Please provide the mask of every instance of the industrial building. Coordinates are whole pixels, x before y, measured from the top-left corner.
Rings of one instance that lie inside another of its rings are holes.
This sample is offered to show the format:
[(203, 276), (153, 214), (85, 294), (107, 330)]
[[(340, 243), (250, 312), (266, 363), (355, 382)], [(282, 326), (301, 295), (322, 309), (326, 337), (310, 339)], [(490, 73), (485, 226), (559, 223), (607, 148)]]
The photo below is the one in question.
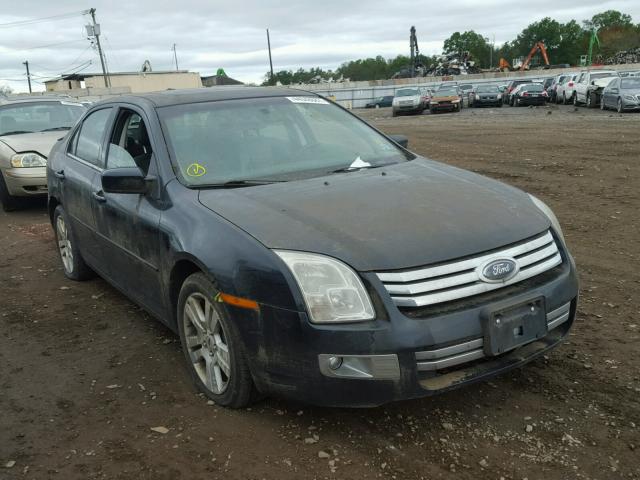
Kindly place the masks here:
[[(128, 88), (131, 93), (139, 93), (174, 89), (197, 88), (202, 87), (202, 81), (199, 73), (182, 70), (176, 71), (152, 71), (130, 72), (113, 72), (108, 74), (111, 88)], [(64, 75), (44, 82), (47, 92), (62, 92), (69, 93), (74, 90), (105, 87), (103, 73), (76, 73)]]

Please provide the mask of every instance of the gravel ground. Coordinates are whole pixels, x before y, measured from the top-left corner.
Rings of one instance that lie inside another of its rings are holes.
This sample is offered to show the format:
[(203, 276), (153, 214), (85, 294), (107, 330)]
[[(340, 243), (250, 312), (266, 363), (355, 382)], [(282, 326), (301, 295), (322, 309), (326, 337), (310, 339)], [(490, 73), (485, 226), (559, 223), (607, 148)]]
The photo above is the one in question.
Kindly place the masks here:
[(392, 118), (388, 109), (358, 112), (384, 132), (407, 134), (412, 151), (490, 176), (535, 193), (556, 210), (580, 271), (581, 295), (576, 324), (570, 339), (549, 355), (507, 375), (433, 398), (397, 403), (374, 409), (320, 409), (269, 398), (245, 410), (232, 411), (217, 407), (195, 392), (188, 380), (176, 336), (100, 279), (78, 284), (64, 279), (43, 203), (34, 202), (23, 211), (0, 215), (0, 282), (0, 478), (125, 479), (227, 478), (232, 479), (352, 479), (375, 478), (408, 479), (640, 479), (640, 309), (633, 299), (639, 298), (640, 162), (638, 139), (640, 116), (554, 106), (538, 108), (466, 109), (461, 113)]

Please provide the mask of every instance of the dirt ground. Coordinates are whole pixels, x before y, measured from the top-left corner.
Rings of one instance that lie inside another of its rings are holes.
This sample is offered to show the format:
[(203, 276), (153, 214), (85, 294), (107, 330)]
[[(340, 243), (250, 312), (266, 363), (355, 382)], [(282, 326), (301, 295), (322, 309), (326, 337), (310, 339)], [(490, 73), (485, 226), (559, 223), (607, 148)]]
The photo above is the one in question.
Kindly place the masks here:
[[(191, 387), (176, 337), (100, 279), (74, 284), (63, 277), (43, 203), (36, 203), (21, 211), (0, 216), (0, 478), (121, 479), (326, 479), (546, 479), (640, 479), (640, 306), (639, 244), (640, 224), (640, 116), (562, 107), (537, 108), (467, 109), (461, 113), (392, 118), (387, 109), (360, 112), (384, 132), (407, 134), (412, 151), (493, 177), (535, 193), (555, 209), (580, 271), (581, 295), (576, 325), (568, 341), (542, 359), (497, 379), (433, 398), (392, 404), (374, 409), (320, 409), (268, 398), (246, 410), (230, 411), (210, 404)], [(152, 432), (152, 427), (166, 427), (167, 433)]]

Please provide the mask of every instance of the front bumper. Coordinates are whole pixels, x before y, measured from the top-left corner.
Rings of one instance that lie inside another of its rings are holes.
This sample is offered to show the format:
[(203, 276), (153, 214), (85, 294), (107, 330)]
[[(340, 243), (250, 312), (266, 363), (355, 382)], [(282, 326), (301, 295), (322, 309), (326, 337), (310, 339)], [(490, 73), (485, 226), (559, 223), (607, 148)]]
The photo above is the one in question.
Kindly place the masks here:
[(502, 104), (502, 100), (500, 97), (496, 99), (489, 99), (475, 98), (471, 103), (475, 106), (483, 106), (487, 105), (494, 106)]
[(419, 113), (423, 111), (425, 107), (421, 104), (419, 105), (394, 106), (392, 107), (394, 112), (398, 114), (405, 113)]
[(46, 195), (47, 191), (47, 186), (46, 167), (37, 167), (33, 168), (9, 168), (2, 171), (9, 194), (13, 196), (21, 196)]
[(462, 102), (458, 102), (456, 103), (440, 103), (436, 104), (432, 103), (430, 105), (430, 109), (434, 111), (438, 110), (441, 111), (454, 111), (460, 109), (461, 103)]
[(627, 99), (622, 99), (622, 104), (623, 110), (628, 111), (636, 111), (640, 110), (640, 100), (636, 102), (633, 102)]
[[(529, 362), (560, 343), (567, 335), (574, 322), (577, 301), (578, 285), (574, 262), (568, 255), (562, 264), (554, 269), (553, 275), (525, 288), (509, 290), (505, 299), (515, 305), (537, 296), (545, 297), (548, 328), (548, 335), (501, 355), (490, 357), (482, 354), (483, 323), (482, 319), (487, 307), (494, 304), (501, 291), (497, 290), (493, 300), (481, 301), (470, 297), (464, 307), (416, 316), (401, 310), (382, 294), (385, 289), (374, 274), (364, 274), (379, 316), (375, 321), (358, 324), (332, 325), (317, 325), (309, 323), (305, 313), (262, 306), (255, 328), (244, 329), (252, 374), (259, 391), (312, 404), (330, 406), (376, 406), (393, 401), (429, 396), (485, 379)], [(347, 376), (332, 373), (329, 367), (330, 357), (342, 357), (347, 367)]]

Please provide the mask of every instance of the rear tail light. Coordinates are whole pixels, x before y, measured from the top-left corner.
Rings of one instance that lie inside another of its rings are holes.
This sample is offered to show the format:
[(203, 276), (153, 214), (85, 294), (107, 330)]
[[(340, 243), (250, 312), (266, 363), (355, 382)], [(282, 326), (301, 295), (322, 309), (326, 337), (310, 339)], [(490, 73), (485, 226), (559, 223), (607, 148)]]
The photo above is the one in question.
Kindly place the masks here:
[(574, 82), (572, 81), (568, 83), (569, 88), (570, 87), (573, 87), (574, 86)]
[(545, 91), (543, 91), (542, 94), (544, 96), (548, 96), (547, 92)]
[(529, 96), (529, 93), (527, 92), (523, 92), (522, 96)]

